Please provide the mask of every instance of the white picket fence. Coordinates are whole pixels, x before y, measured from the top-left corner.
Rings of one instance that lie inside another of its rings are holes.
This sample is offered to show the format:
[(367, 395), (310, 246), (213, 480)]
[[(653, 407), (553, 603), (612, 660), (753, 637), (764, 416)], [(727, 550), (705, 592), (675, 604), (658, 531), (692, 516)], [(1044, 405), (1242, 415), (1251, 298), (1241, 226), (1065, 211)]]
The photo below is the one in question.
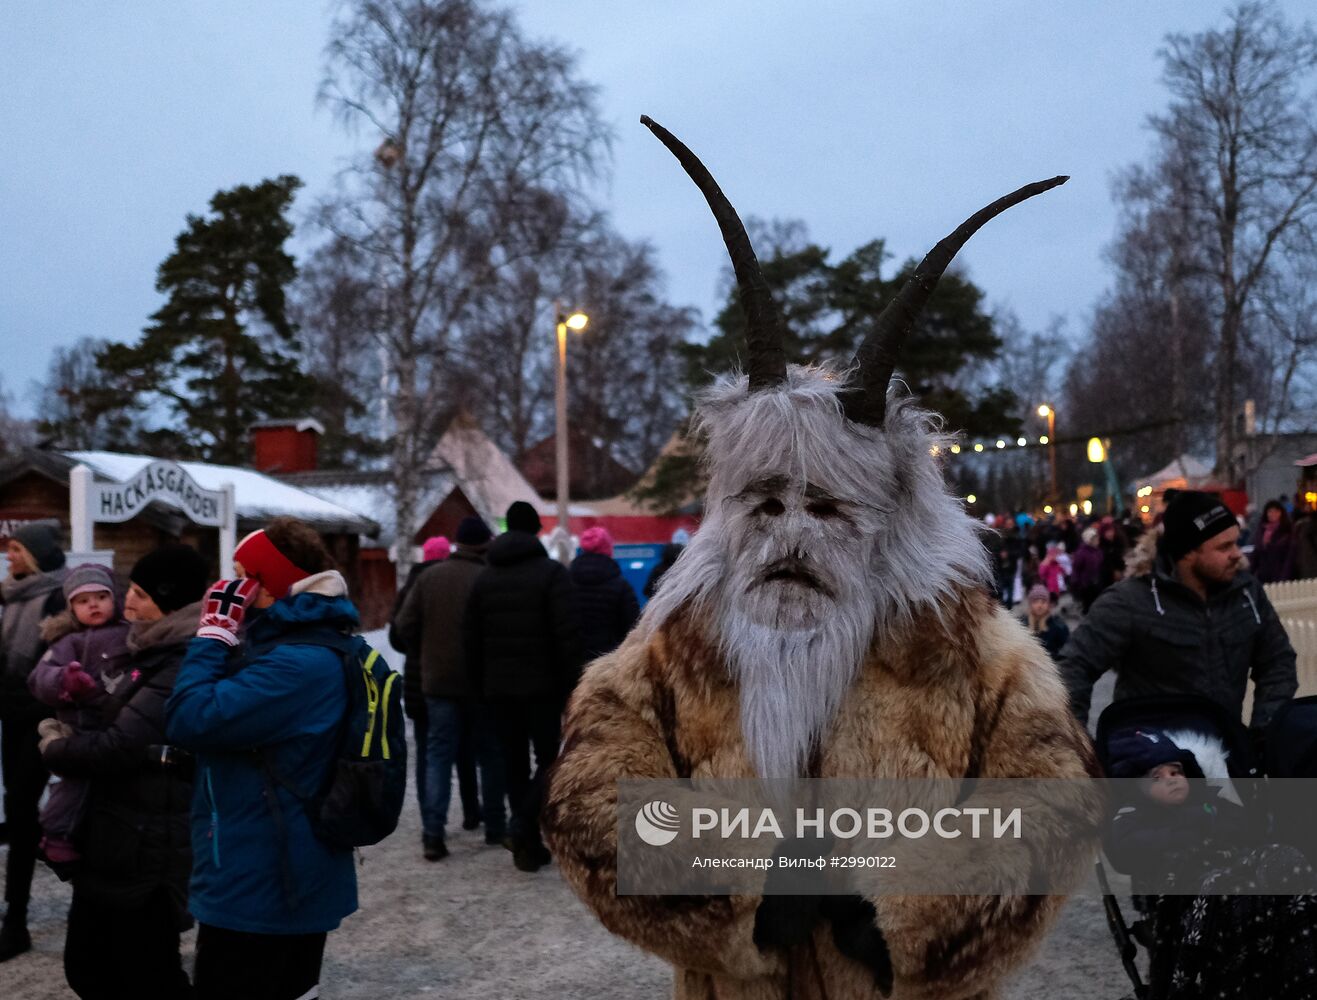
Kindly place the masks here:
[(1265, 585), (1264, 589), (1282, 621), (1297, 654), (1297, 667), (1300, 696), (1317, 694), (1317, 578)]

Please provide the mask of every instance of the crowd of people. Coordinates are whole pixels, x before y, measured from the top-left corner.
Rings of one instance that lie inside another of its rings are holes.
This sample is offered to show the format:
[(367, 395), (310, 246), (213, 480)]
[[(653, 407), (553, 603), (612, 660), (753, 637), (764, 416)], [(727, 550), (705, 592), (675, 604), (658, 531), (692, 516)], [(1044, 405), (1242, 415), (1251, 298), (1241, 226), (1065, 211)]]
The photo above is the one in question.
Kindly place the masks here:
[[(212, 584), (205, 558), (186, 544), (166, 544), (134, 564), (125, 589), (100, 565), (67, 566), (57, 530), (41, 523), (20, 528), (8, 545), (10, 576), (0, 583), (0, 708), (8, 840), (0, 963), (32, 947), (26, 921), (34, 867), (41, 860), (73, 888), (64, 953), (66, 979), (79, 997), (310, 997), (316, 994), (326, 937), (358, 904), (353, 855), (319, 838), (296, 789), (320, 787), (329, 773), (347, 704), (334, 639), (357, 631), (360, 623), (343, 579), (315, 530), (284, 517), (243, 540), (235, 554), (235, 580)], [(550, 862), (540, 823), (547, 772), (561, 750), (563, 709), (586, 663), (618, 647), (639, 618), (637, 595), (621, 575), (607, 530), (590, 527), (569, 567), (548, 557), (535, 508), (518, 502), (499, 537), (477, 516), (463, 519), (452, 540), (432, 537), (396, 598), (389, 642), (405, 654), (403, 704), (415, 728), (414, 772), (425, 860), (444, 859), (455, 769), (464, 826), (530, 873)], [(1293, 527), (1283, 502), (1267, 503), (1254, 530), (1251, 572), (1241, 547), (1248, 529), (1213, 496), (1186, 491), (1145, 531), (1138, 519), (989, 518), (995, 589), (1056, 661), (1077, 718), (1086, 722), (1093, 684), (1108, 669), (1117, 673), (1117, 701), (1153, 694), (1203, 695), (1240, 718), (1249, 680), (1254, 686), (1251, 728), (1258, 753), (1296, 691), (1295, 653), (1261, 583), (1302, 572), (1305, 529)], [(1181, 781), (1198, 773), (1194, 754), (1157, 735), (1119, 733), (1119, 773), (1146, 780), (1149, 802), (1181, 804)], [(1189, 814), (1145, 809), (1119, 829), (1114, 850), (1166, 839), (1154, 822)], [(197, 923), (196, 963), (190, 980), (179, 957), (179, 934)], [(645, 589), (648, 597), (681, 553), (672, 545)], [(1084, 616), (1072, 632), (1058, 608), (1065, 593)], [(1283, 910), (1287, 935), (1312, 907), (1306, 902)]]
[[(994, 567), (998, 597), (1009, 608), (1025, 603), (1034, 586), (1044, 586), (1054, 605), (1067, 592), (1085, 615), (1099, 594), (1128, 575), (1127, 561), (1149, 530), (1154, 538), (1159, 533), (1164, 513), (1158, 513), (1148, 523), (1127, 509), (1118, 515), (1075, 516), (1064, 512), (1039, 518), (1024, 512), (985, 515), (986, 541)], [(1296, 510), (1289, 496), (1268, 500), (1260, 510), (1235, 517), (1240, 533), (1238, 542), (1254, 577), (1264, 584), (1317, 577), (1317, 509)], [(1177, 491), (1167, 491), (1167, 503)]]
[[(315, 997), (326, 935), (358, 906), (354, 854), (319, 839), (292, 783), (321, 788), (332, 770), (349, 700), (338, 644), (361, 624), (342, 576), (317, 532), (293, 518), (278, 518), (236, 547), (233, 579), (214, 583), (208, 561), (190, 545), (168, 543), (137, 560), (124, 588), (100, 565), (67, 566), (56, 528), (41, 523), (20, 528), (8, 544), (10, 575), (2, 582), (4, 609), (0, 625), (0, 705), (8, 846), (0, 963), (31, 949), (27, 920), (35, 863), (40, 859), (73, 888), (63, 952), (66, 981), (80, 998)], [(189, 979), (180, 957), (180, 934), (197, 924), (194, 972)]]
[[(1141, 704), (1159, 707), (1138, 724), (1115, 729), (1100, 748), (1112, 777), (1137, 779), (1137, 793), (1121, 798), (1104, 842), (1108, 855), (1120, 870), (1165, 884), (1173, 876), (1175, 894), (1142, 897), (1151, 943), (1150, 995), (1167, 998), (1247, 996), (1312, 996), (1317, 988), (1310, 971), (1317, 958), (1317, 897), (1287, 892), (1289, 884), (1312, 887), (1311, 860), (1293, 845), (1243, 835), (1240, 810), (1203, 782), (1206, 756), (1235, 759), (1215, 777), (1249, 773), (1244, 760), (1254, 761), (1255, 773), (1294, 735), (1283, 727), (1298, 687), (1295, 650), (1263, 587), (1268, 568), (1286, 568), (1268, 556), (1282, 546), (1283, 505), (1267, 503), (1260, 532), (1255, 536), (1251, 572), (1242, 547), (1245, 527), (1217, 496), (1189, 491), (1172, 496), (1159, 520), (1127, 553), (1119, 574), (1087, 603), (1085, 616), (1055, 657), (1077, 718), (1087, 723), (1094, 684), (1107, 671), (1116, 672), (1113, 711)], [(1242, 746), (1226, 749), (1226, 732), (1180, 732), (1174, 725), (1184, 707), (1198, 697), (1215, 706), (1228, 727), (1242, 725), (1250, 681), (1252, 705)], [(1315, 776), (1317, 760), (1300, 768), (1269, 769), (1273, 777)], [(1255, 895), (1236, 895), (1230, 888), (1246, 884)]]
[(468, 517), (458, 527), (450, 554), (443, 539), (430, 539), (422, 549), (428, 560), (415, 569), (399, 596), (391, 624), (390, 643), (407, 654), (404, 670), (407, 711), (417, 728), (415, 782), (423, 820), (423, 853), (431, 862), (447, 858), (446, 825), (451, 799), (452, 773), (457, 766), (464, 829), (483, 827), (486, 844), (510, 848), (516, 868), (533, 872), (550, 860), (540, 836), (539, 818), (546, 770), (558, 756), (562, 711), (585, 663), (617, 647), (639, 617), (639, 603), (612, 555), (612, 539), (602, 526), (582, 532), (579, 553), (568, 568), (551, 559), (538, 537), (543, 525), (530, 504), (518, 501), (506, 513), (507, 532), (495, 539), (480, 518)]

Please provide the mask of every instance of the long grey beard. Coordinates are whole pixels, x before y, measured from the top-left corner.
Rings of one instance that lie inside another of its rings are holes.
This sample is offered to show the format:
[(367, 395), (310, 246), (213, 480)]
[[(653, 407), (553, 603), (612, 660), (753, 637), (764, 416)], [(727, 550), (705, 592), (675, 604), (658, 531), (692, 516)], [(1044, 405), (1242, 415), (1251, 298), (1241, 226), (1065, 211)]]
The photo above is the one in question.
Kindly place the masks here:
[(862, 609), (841, 608), (822, 625), (811, 629), (788, 631), (762, 626), (748, 619), (742, 611), (727, 609), (722, 616), (722, 646), (733, 678), (738, 682), (742, 733), (751, 760), (762, 779), (784, 779), (804, 776), (813, 752), (823, 741), (862, 664), (874, 630), (874, 608), (866, 602)]

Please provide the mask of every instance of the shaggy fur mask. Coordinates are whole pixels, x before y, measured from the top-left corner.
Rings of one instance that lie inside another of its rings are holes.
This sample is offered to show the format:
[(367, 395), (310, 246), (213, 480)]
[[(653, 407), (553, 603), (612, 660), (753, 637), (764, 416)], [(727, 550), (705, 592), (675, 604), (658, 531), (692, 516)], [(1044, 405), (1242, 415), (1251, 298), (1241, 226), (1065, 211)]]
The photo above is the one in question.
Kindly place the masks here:
[(826, 368), (789, 366), (787, 382), (779, 388), (749, 393), (746, 376), (722, 379), (699, 399), (699, 420), (708, 438), (709, 483), (704, 524), (644, 611), (644, 627), (654, 631), (680, 609), (714, 625), (717, 642), (740, 692), (742, 732), (760, 777), (784, 778), (802, 775), (872, 645), (924, 607), (940, 610), (957, 589), (985, 582), (989, 569), (976, 522), (948, 492), (934, 452), (950, 443), (939, 434), (937, 417), (902, 400), (890, 401), (882, 429), (857, 424), (844, 417), (839, 396), (847, 377)]

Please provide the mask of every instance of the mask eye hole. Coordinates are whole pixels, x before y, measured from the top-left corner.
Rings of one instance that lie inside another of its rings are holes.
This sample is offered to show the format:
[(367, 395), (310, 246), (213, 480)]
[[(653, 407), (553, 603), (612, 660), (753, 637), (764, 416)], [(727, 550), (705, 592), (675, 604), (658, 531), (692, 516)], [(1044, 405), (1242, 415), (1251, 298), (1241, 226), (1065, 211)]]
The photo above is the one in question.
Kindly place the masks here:
[(806, 505), (807, 512), (814, 517), (821, 519), (829, 519), (837, 517), (840, 513), (836, 504), (829, 501), (812, 501)]
[(770, 497), (759, 504), (755, 509), (755, 513), (762, 514), (774, 517), (781, 515), (785, 510), (784, 504), (778, 499), (774, 497)]

